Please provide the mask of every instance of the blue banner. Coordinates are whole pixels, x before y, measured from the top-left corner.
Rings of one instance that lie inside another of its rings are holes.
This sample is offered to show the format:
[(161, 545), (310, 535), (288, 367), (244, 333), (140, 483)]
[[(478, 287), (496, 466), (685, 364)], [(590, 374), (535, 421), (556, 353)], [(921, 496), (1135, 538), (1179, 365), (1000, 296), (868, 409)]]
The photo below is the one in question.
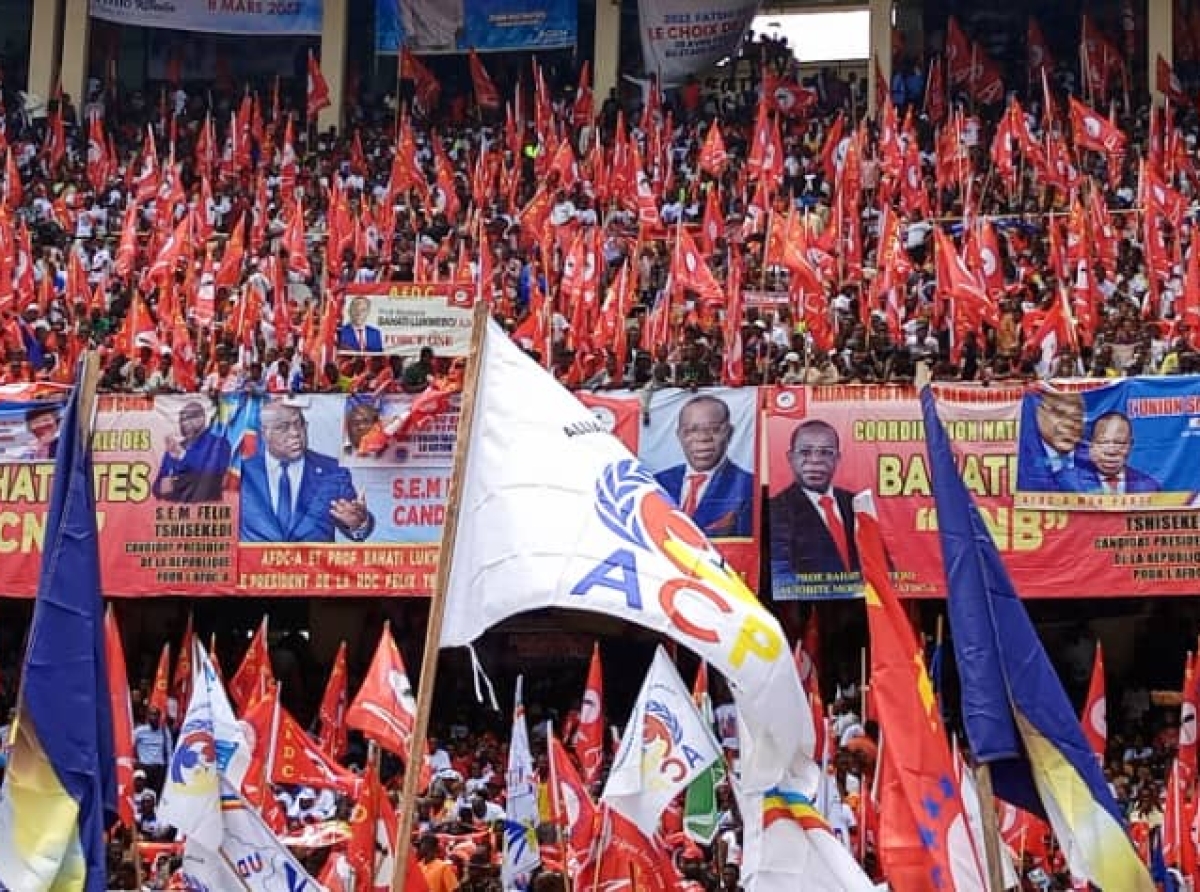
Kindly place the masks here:
[(376, 0), (376, 52), (395, 53), (402, 44), (415, 53), (456, 53), (470, 50), (497, 51), (571, 48), (576, 44), (578, 28), (577, 3), (572, 0)]
[(1023, 399), (1019, 426), (1016, 501), (1019, 506), (1047, 509), (1091, 511), (1168, 510), (1194, 508), (1200, 505), (1200, 490), (1195, 469), (1200, 463), (1200, 400), (1193, 381), (1183, 378), (1136, 378), (1082, 391), (1057, 390), (1047, 386), (1031, 391)]

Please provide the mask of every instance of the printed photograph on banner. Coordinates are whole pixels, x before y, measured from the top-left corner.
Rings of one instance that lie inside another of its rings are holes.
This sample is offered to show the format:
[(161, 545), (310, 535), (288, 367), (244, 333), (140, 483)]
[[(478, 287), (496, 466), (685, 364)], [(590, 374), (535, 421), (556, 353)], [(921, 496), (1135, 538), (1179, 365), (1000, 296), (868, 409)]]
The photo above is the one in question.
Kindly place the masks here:
[(56, 401), (0, 404), (0, 462), (50, 462), (56, 458), (60, 423), (63, 403)]
[(1200, 394), (1188, 379), (1133, 379), (1081, 391), (1060, 390), (1048, 385), (1029, 391), (1022, 400), (1018, 440), (1017, 504), (1024, 507), (1077, 511), (1181, 510), (1200, 506), (1200, 479), (1194, 471), (1200, 459)]
[(361, 285), (348, 287), (344, 302), (342, 322), (337, 331), (338, 353), (368, 356), (385, 354), (403, 356), (411, 360), (418, 359), (427, 347), (437, 357), (463, 357), (469, 350), (475, 287), (472, 283), (383, 283), (376, 285)]
[(164, 396), (155, 399), (155, 409), (159, 414), (167, 416), (169, 429), (161, 441), (162, 454), (151, 489), (154, 497), (160, 501), (190, 504), (221, 501), (225, 493), (225, 482), (231, 466), (232, 446), (226, 430), (219, 422), (218, 408), (206, 395)]

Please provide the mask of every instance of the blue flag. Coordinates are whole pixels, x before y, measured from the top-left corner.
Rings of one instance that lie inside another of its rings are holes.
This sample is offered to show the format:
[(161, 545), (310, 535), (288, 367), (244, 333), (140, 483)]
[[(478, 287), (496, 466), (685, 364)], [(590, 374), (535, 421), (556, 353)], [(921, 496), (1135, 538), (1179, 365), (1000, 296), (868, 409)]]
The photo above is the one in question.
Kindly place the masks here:
[(972, 753), (979, 762), (989, 764), (997, 797), (1048, 819), (1074, 872), (1105, 890), (1153, 891), (1154, 887), (1129, 838), (1124, 822), (1068, 698), (1007, 573), (988, 528), (959, 474), (950, 442), (938, 416), (932, 390), (926, 387), (921, 394), (931, 477), (947, 584), (949, 620), (962, 693), (962, 715)]
[[(40, 578), (24, 665), (18, 713), (11, 740), (12, 751), (0, 799), (0, 882), (11, 888), (46, 888), (100, 892), (107, 889), (105, 831), (116, 815), (116, 786), (112, 720), (106, 668), (97, 527), (90, 442), (80, 427), (80, 387), (74, 388), (60, 429), (50, 502), (46, 522)], [(90, 419), (81, 419), (90, 432)]]

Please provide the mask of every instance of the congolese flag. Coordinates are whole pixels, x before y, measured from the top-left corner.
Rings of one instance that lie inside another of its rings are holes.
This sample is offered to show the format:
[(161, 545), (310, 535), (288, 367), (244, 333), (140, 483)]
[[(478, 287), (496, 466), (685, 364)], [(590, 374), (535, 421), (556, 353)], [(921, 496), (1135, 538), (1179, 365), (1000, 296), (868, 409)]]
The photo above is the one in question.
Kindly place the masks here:
[(0, 883), (14, 891), (101, 892), (106, 889), (105, 830), (116, 814), (116, 788), (111, 705), (108, 689), (91, 453), (89, 442), (90, 419), (80, 417), (83, 384), (74, 389), (60, 429), (39, 586), (23, 669), (22, 692), (11, 740), (12, 750), (0, 798)]
[(1064, 851), (1071, 871), (1104, 890), (1147, 892), (1156, 888), (1129, 839), (1120, 813), (1070, 703), (1002, 563), (997, 548), (955, 465), (952, 447), (938, 416), (932, 390), (925, 388), (922, 399), (932, 481), (947, 584), (949, 617), (962, 692), (962, 713), (969, 742), (976, 759), (990, 766), (995, 793), (1000, 799), (1047, 818)]

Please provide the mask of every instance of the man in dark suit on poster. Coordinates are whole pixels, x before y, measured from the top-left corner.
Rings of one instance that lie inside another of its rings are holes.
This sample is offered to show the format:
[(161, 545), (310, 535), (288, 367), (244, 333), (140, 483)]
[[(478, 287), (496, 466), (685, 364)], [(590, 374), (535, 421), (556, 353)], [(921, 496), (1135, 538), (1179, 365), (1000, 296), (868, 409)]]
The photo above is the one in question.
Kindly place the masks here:
[(352, 542), (364, 542), (374, 529), (374, 520), (363, 496), (356, 492), (350, 472), (334, 458), (308, 449), (307, 422), (299, 407), (277, 400), (264, 404), (260, 424), (265, 447), (260, 454), (244, 462), (242, 466), (240, 536), (242, 542), (334, 542), (337, 531)]
[(793, 432), (788, 453), (788, 460), (795, 479), (792, 484), (772, 498), (769, 503), (770, 539), (770, 556), (773, 574), (777, 576), (827, 574), (858, 572), (860, 568), (855, 541), (855, 521), (852, 492), (833, 486), (832, 482), (840, 459), (840, 446), (837, 431), (825, 421), (810, 419), (799, 424)]
[(352, 298), (347, 311), (348, 321), (340, 326), (338, 333), (338, 346), (340, 350), (352, 352), (380, 353), (384, 350), (382, 332), (378, 327), (367, 324), (371, 306), (370, 298), (360, 295)]
[(754, 478), (752, 473), (737, 466), (727, 455), (733, 432), (729, 407), (723, 400), (711, 395), (700, 395), (689, 400), (679, 412), (676, 433), (686, 462), (655, 474), (658, 483), (706, 535), (715, 538), (750, 537), (753, 533)]

